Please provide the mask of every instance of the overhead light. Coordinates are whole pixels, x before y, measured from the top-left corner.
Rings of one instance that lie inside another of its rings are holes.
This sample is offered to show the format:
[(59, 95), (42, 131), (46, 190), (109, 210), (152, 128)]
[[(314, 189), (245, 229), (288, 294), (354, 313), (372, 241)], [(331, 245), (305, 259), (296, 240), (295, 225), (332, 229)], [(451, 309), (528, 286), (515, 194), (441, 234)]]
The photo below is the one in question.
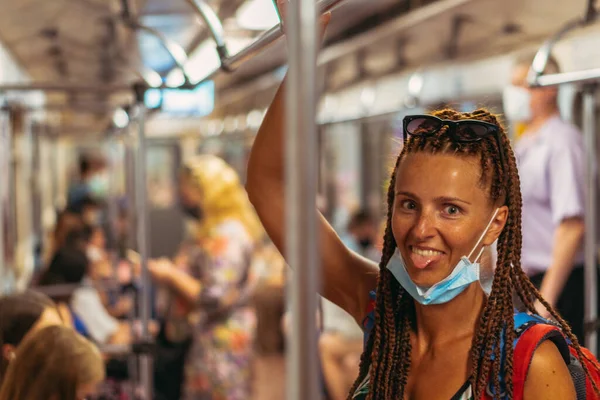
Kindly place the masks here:
[(129, 121), (129, 117), (127, 113), (124, 109), (120, 108), (116, 110), (115, 111), (113, 115), (113, 122), (116, 127), (120, 129), (124, 128), (128, 125)]
[(423, 75), (419, 72), (414, 72), (409, 79), (408, 86), (408, 94), (414, 97), (419, 97), (424, 84), (424, 79)]
[(263, 116), (260, 110), (252, 110), (252, 111), (248, 113), (246, 121), (248, 128), (252, 129), (256, 129), (261, 126), (260, 125), (262, 121), (263, 117)]
[(166, 85), (169, 87), (173, 88), (178, 87), (184, 84), (185, 82), (185, 77), (183, 71), (179, 68), (174, 68), (174, 69), (170, 71), (166, 78)]
[(360, 99), (361, 103), (365, 109), (370, 109), (374, 104), (376, 100), (376, 93), (375, 89), (371, 86), (369, 85), (364, 87), (361, 91), (360, 95)]
[(142, 66), (140, 70), (140, 74), (148, 85), (152, 88), (157, 88), (161, 86), (163, 82), (162, 79), (161, 75), (152, 69), (144, 66)]
[(248, 0), (241, 6), (239, 8), (236, 14), (236, 19), (237, 23), (240, 27), (245, 29), (263, 31), (271, 28), (279, 23), (279, 17), (275, 8), (274, 2), (271, 0)]
[(204, 79), (214, 71), (220, 67), (220, 59), (217, 52), (215, 44), (213, 40), (206, 40), (200, 44), (196, 50), (191, 54), (185, 66), (188, 76), (191, 82), (198, 82)]
[(235, 117), (229, 116), (227, 116), (224, 120), (224, 131), (227, 133), (233, 133), (236, 131), (237, 127), (236, 121)]
[(236, 121), (237, 129), (239, 129), (241, 131), (245, 130), (247, 126), (247, 120), (246, 116), (247, 115), (241, 114), (236, 117)]

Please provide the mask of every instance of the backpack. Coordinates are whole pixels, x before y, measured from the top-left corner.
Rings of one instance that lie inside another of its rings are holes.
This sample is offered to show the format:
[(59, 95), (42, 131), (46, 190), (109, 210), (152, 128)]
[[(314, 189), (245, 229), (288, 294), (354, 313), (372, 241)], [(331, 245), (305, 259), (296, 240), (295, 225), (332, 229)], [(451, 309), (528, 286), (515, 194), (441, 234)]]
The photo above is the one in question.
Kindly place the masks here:
[[(590, 351), (582, 347), (582, 351), (591, 361), (584, 359), (580, 361), (577, 357), (577, 353), (571, 342), (563, 333), (560, 327), (538, 316), (525, 313), (516, 313), (514, 319), (516, 338), (514, 343), (513, 364), (513, 399), (517, 400), (523, 398), (525, 382), (530, 364), (534, 353), (541, 343), (550, 339), (557, 347), (569, 369), (577, 394), (577, 400), (600, 400), (600, 396), (595, 393), (591, 381), (586, 375), (581, 363), (585, 364), (594, 382), (600, 388), (600, 372), (594, 363), (599, 363)], [(489, 386), (486, 392), (480, 400), (492, 400), (493, 396)]]

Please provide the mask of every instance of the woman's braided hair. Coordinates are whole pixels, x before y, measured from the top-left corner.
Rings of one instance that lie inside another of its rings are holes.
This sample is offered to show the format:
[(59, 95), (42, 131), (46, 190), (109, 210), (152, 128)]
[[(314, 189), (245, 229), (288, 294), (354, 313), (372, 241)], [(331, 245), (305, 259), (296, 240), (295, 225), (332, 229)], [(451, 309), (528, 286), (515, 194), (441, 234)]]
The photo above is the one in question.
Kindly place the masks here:
[[(454, 120), (473, 119), (494, 124), (500, 127), (500, 145), (506, 157), (504, 169), (501, 162), (497, 141), (491, 136), (475, 142), (455, 142), (447, 133), (447, 128), (443, 128), (434, 135), (426, 137), (416, 136), (409, 137), (397, 159), (392, 173), (388, 190), (388, 208), (375, 311), (375, 323), (361, 358), (359, 375), (350, 393), (349, 399), (368, 375), (370, 380), (368, 400), (380, 400), (403, 399), (411, 362), (411, 349), (410, 334), (415, 325), (414, 301), (386, 268), (397, 247), (392, 231), (392, 211), (394, 202), (396, 173), (400, 162), (406, 154), (420, 152), (452, 154), (476, 157), (480, 160), (482, 171), (482, 182), (491, 187), (490, 196), (493, 203), (506, 205), (509, 210), (507, 222), (498, 240), (498, 258), (492, 288), (473, 339), (471, 355), (472, 374), (470, 378), (475, 398), (480, 399), (492, 377), (494, 399), (499, 399), (502, 391), (511, 400), (513, 392), (513, 342), (515, 338), (513, 294), (517, 295), (530, 312), (535, 313), (534, 300), (539, 300), (561, 326), (563, 331), (572, 342), (580, 359), (588, 358), (581, 351), (577, 338), (573, 335), (569, 326), (543, 298), (521, 268), (520, 256), (522, 244), (521, 219), (522, 202), (519, 177), (514, 154), (504, 130), (497, 117), (483, 108), (470, 113), (460, 113), (450, 109), (445, 109), (431, 114), (443, 119)], [(501, 357), (501, 338), (505, 334), (504, 357)], [(499, 380), (501, 369), (505, 378), (501, 389)], [(587, 367), (582, 363), (586, 373), (590, 377)]]

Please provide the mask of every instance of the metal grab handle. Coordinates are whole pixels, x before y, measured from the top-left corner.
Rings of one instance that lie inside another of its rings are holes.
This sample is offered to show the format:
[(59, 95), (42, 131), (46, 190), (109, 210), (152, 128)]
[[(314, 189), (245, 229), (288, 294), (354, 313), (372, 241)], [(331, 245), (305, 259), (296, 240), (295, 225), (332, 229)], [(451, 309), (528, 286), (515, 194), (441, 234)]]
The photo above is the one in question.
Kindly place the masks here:
[(159, 31), (155, 29), (142, 24), (137, 21), (127, 21), (127, 25), (136, 30), (142, 30), (152, 35), (157, 38), (171, 57), (177, 66), (182, 72), (187, 83), (189, 80), (185, 69), (185, 65), (188, 59), (188, 56), (184, 49), (177, 43), (171, 40)]
[(574, 72), (559, 73), (544, 75), (544, 71), (553, 49), (556, 43), (569, 32), (592, 23), (596, 19), (597, 13), (593, 6), (593, 0), (591, 0), (586, 16), (583, 18), (572, 21), (568, 23), (541, 46), (533, 60), (528, 76), (528, 82), (531, 87), (542, 87), (555, 86), (567, 83), (581, 83), (594, 81), (600, 79), (600, 68), (586, 70)]
[(227, 72), (231, 72), (224, 61), (228, 58), (229, 54), (224, 37), (224, 30), (221, 22), (218, 16), (210, 6), (203, 0), (186, 0), (194, 9), (199, 16), (200, 16), (207, 26), (216, 45), (217, 52), (221, 63), (221, 67)]
[[(233, 72), (241, 64), (265, 49), (275, 42), (283, 36), (283, 31), (280, 23), (262, 34), (253, 42), (243, 49), (233, 55), (219, 54), (221, 62), (221, 68), (227, 72)], [(206, 11), (206, 7), (200, 8), (203, 2), (202, 0), (188, 0), (188, 2), (193, 3), (195, 9), (202, 18), (206, 21), (212, 34), (215, 39), (218, 50), (221, 43), (225, 46), (222, 36), (218, 36), (220, 32), (218, 26), (211, 18), (209, 23), (206, 19), (211, 13)], [(332, 10), (340, 4), (344, 0), (322, 0), (315, 4), (319, 13), (324, 13)], [(198, 82), (194, 82), (192, 86), (196, 86), (213, 77), (217, 71), (215, 71)]]

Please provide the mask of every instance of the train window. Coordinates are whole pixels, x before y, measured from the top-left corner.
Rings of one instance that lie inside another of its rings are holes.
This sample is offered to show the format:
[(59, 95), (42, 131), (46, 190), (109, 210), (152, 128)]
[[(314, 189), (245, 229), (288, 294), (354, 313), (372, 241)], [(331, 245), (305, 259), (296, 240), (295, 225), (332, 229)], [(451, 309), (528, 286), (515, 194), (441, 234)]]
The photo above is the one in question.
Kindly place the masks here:
[(146, 107), (151, 108), (155, 108), (160, 107), (163, 112), (175, 115), (182, 115), (200, 117), (208, 115), (213, 111), (215, 103), (215, 86), (213, 81), (206, 81), (195, 88), (190, 90), (180, 89), (150, 89), (147, 91), (144, 99)]

